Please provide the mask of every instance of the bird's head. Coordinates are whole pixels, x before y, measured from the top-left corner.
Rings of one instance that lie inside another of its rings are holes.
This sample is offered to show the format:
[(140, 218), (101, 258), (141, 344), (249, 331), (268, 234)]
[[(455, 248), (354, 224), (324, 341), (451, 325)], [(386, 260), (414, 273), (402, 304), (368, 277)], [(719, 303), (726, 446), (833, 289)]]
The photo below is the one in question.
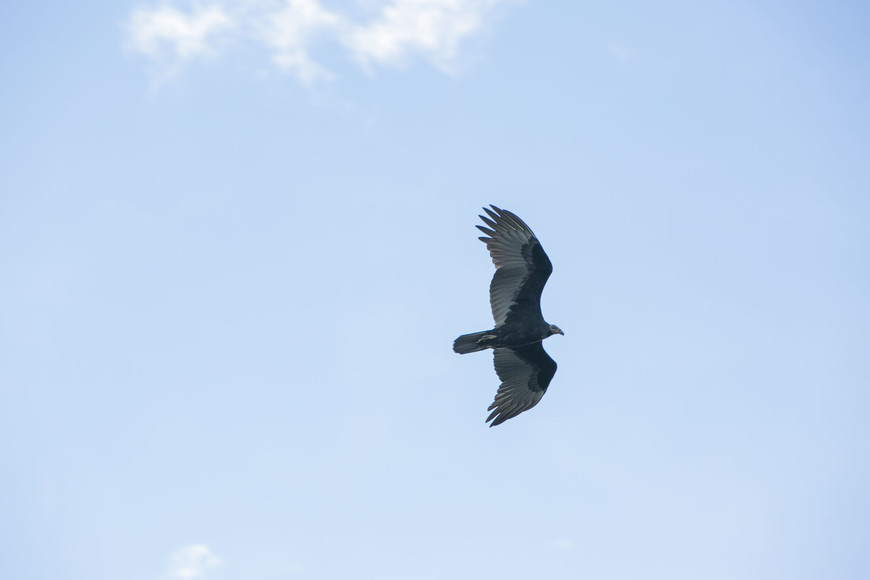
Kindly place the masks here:
[(561, 335), (565, 336), (562, 330), (557, 326), (552, 324), (551, 323), (549, 327), (550, 335), (558, 334)]

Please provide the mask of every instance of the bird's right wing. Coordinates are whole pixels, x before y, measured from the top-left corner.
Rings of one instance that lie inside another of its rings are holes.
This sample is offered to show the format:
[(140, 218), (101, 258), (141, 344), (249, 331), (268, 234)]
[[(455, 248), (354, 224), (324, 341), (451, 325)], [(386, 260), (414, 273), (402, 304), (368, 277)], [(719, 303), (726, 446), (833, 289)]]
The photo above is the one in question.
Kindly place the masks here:
[(488, 411), (492, 411), (486, 421), (492, 421), (491, 427), (499, 424), (535, 406), (542, 398), (557, 369), (557, 365), (543, 348), (541, 342), (521, 347), (494, 349), (494, 365), (499, 378), (502, 382)]
[(524, 309), (524, 313), (539, 317), (543, 320), (540, 307), (540, 297), (546, 282), (552, 272), (552, 264), (532, 231), (519, 217), (508, 211), (492, 206), (492, 210), (483, 208), (489, 217), (479, 216), (490, 227), (476, 226), (488, 236), (478, 238), (486, 244), (494, 264), (497, 269), (490, 286), (490, 299), (492, 311), (496, 326), (503, 324), (506, 320), (511, 309)]

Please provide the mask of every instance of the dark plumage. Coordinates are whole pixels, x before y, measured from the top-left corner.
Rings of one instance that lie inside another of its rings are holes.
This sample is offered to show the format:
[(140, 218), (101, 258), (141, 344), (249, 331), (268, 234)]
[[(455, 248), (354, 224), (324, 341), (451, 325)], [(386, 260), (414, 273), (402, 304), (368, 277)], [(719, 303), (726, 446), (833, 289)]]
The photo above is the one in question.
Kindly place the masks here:
[(492, 412), (486, 420), (495, 426), (535, 406), (542, 398), (558, 367), (543, 349), (542, 340), (554, 334), (564, 334), (557, 326), (549, 324), (543, 319), (540, 304), (542, 291), (552, 271), (552, 264), (530, 228), (514, 214), (491, 205), (492, 210), (483, 208), (489, 217), (479, 216), (488, 227), (477, 226), (486, 236), (478, 238), (487, 245), (496, 270), (490, 286), (490, 300), (495, 326), (492, 330), (462, 335), (455, 340), (453, 348), (459, 355), (491, 348), (494, 350), (494, 366), (501, 382), (493, 403), (488, 410)]

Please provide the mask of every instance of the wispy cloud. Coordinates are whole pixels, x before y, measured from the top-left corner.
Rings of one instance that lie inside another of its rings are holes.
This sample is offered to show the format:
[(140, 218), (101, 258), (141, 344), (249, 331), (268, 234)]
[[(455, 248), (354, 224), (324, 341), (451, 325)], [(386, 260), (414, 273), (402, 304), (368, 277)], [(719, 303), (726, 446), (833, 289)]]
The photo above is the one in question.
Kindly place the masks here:
[(154, 83), (158, 85), (179, 73), (185, 63), (195, 59), (216, 56), (221, 37), (231, 31), (237, 24), (234, 18), (220, 6), (216, 5), (206, 7), (196, 6), (187, 14), (169, 5), (163, 5), (153, 9), (140, 8), (133, 10), (125, 27), (127, 32), (126, 47), (130, 51), (140, 53), (150, 58), (154, 65)]
[(378, 18), (365, 26), (354, 27), (343, 40), (360, 60), (367, 63), (373, 61), (381, 64), (398, 65), (411, 55), (420, 54), (428, 58), (441, 69), (447, 71), (458, 55), (460, 42), (481, 29), (492, 8), (498, 4), (500, 0), (393, 0), (383, 7)]
[(221, 560), (206, 545), (200, 544), (195, 544), (179, 549), (172, 555), (168, 572), (169, 578), (180, 580), (190, 580), (200, 578), (205, 578), (208, 573), (221, 565)]
[(483, 30), (492, 19), (495, 8), (518, 0), (385, 0), (373, 3), (372, 19), (360, 23), (340, 12), (324, 7), (320, 0), (215, 0), (209, 4), (194, 3), (186, 12), (169, 2), (156, 7), (137, 7), (131, 14), (125, 26), (127, 48), (148, 58), (159, 68), (176, 73), (189, 61), (208, 56), (215, 56), (228, 46), (251, 42), (266, 47), (276, 69), (295, 75), (301, 83), (308, 86), (334, 79), (335, 75), (312, 56), (317, 44), (330, 42), (344, 48), (351, 59), (370, 72), (374, 66), (401, 66), (420, 56), (446, 73), (452, 72), (459, 56), (462, 42)]
[(128, 22), (128, 48), (153, 58), (164, 58), (171, 55), (183, 60), (191, 59), (212, 53), (215, 48), (215, 37), (221, 32), (233, 27), (235, 21), (219, 6), (197, 7), (188, 15), (170, 6), (162, 6), (152, 9), (139, 8), (133, 11)]
[(272, 49), (274, 63), (280, 68), (294, 73), (302, 84), (310, 86), (320, 81), (333, 79), (334, 75), (321, 65), (311, 59), (308, 49), (314, 41), (331, 34), (340, 34), (346, 25), (342, 17), (325, 9), (315, 0), (286, 0), (285, 5), (279, 10), (264, 16), (264, 22), (258, 29), (259, 39)]

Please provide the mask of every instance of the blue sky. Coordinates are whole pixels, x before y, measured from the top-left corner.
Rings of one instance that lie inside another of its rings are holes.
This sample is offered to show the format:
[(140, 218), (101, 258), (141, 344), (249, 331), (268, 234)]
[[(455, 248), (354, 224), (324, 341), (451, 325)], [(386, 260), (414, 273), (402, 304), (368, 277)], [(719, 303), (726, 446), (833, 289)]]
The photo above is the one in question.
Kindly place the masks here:
[[(869, 10), (865, 3), (755, 2), (563, 3), (501, 0), (204, 0), (159, 2), (5, 3), (1, 6), (0, 177), (0, 576), (19, 579), (155, 580), (318, 579), (857, 579), (870, 577), (870, 336), (870, 207)], [(492, 430), (483, 421), (498, 384), (488, 352), (460, 357), (450, 350), (455, 336), (491, 326), (487, 289), (493, 268), (473, 226), (484, 203), (515, 211), (536, 231), (555, 266), (543, 300), (544, 315), (566, 332), (545, 343), (560, 369), (538, 407)]]

